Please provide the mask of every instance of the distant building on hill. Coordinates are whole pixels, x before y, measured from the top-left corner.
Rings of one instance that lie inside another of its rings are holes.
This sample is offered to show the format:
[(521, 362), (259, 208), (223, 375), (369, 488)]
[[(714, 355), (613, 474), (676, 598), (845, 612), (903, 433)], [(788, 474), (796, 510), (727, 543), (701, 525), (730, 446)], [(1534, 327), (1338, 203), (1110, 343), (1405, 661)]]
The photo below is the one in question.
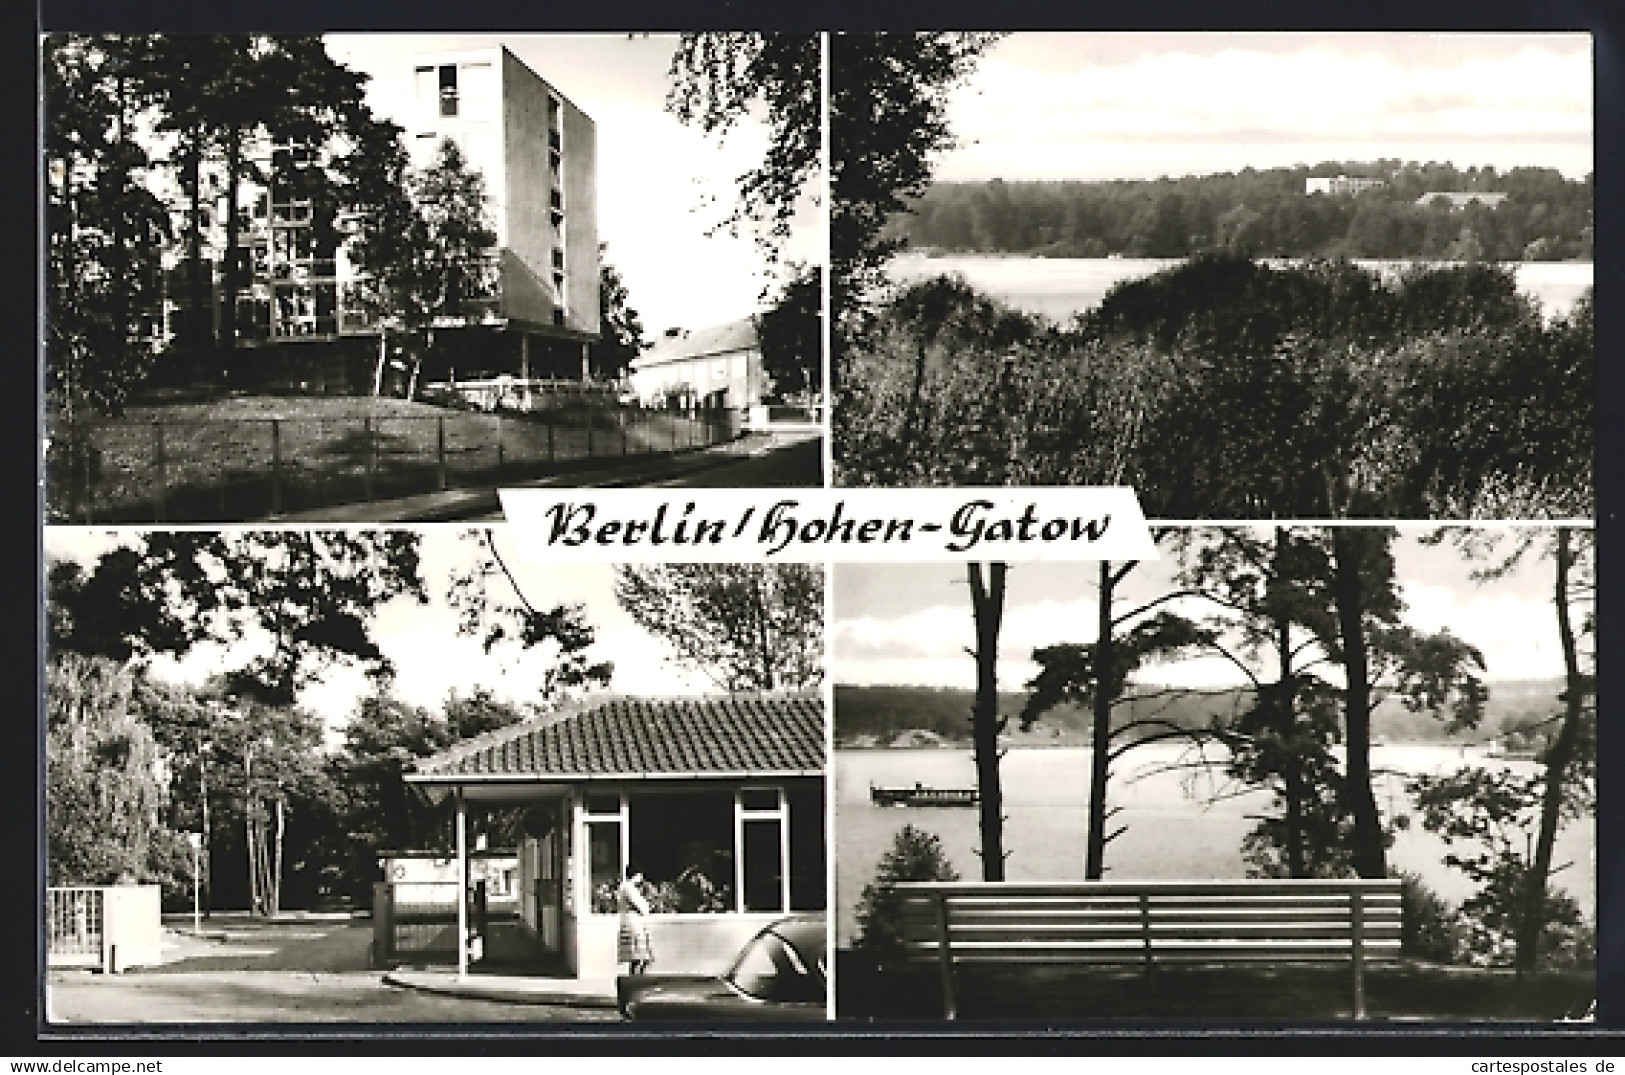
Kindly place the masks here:
[(1333, 177), (1306, 177), (1305, 182), (1305, 194), (1353, 195), (1369, 190), (1385, 187), (1387, 183), (1384, 179), (1352, 177), (1345, 175), (1340, 175)]
[(1476, 202), (1482, 204), (1487, 208), (1494, 209), (1508, 196), (1504, 193), (1486, 192), (1470, 192), (1428, 192), (1420, 196), (1415, 204), (1422, 207), (1430, 207), (1442, 204), (1453, 211), (1459, 211)]

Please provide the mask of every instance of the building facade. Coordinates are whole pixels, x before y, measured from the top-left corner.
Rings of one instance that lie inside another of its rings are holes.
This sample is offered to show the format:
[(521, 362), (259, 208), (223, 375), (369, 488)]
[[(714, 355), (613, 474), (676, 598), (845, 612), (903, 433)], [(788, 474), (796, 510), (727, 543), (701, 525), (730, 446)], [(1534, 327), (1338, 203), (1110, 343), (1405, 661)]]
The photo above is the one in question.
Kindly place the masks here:
[[(419, 763), (406, 781), (439, 801), (450, 799), (463, 835), (469, 810), (501, 806), (524, 808), (526, 835), (518, 851), (518, 917), (535, 961), (554, 963), (577, 978), (613, 978), (616, 967), (615, 889), (629, 862), (643, 873), (655, 911), (649, 921), (662, 974), (714, 970), (762, 925), (791, 912), (822, 912), (827, 906), (824, 721), (822, 698), (804, 694), (759, 694), (712, 698), (602, 699), (482, 736)], [(467, 851), (459, 857), (460, 876), (473, 880)]]
[[(437, 344), (451, 355), (439, 376), (519, 375), (582, 378), (586, 367), (586, 347), (600, 332), (595, 122), (504, 47), (414, 56), (412, 100), (406, 105), (405, 144), (414, 169), (430, 164), (443, 140), (452, 139), (484, 180), (489, 219), (497, 236), (497, 289), (489, 308), (471, 325), (460, 321), (435, 326), (464, 332), (442, 332)], [(359, 271), (346, 254), (357, 218), (337, 209), (320, 174), (328, 165), (326, 148), (248, 140), (235, 192), (217, 161), (202, 166), (197, 267), (188, 256), (189, 204), (172, 173), (152, 171), (153, 192), (171, 207), (171, 242), (163, 252), (162, 303), (150, 319), (145, 336), (154, 350), (173, 346), (189, 333), (251, 349), (354, 340), (375, 350), (382, 328), (353, 298)], [(174, 136), (150, 135), (153, 156), (162, 159), (176, 152)], [(234, 331), (222, 333), (228, 316)]]
[(746, 409), (759, 403), (770, 388), (764, 367), (754, 318), (748, 318), (696, 331), (670, 330), (631, 363), (630, 379), (633, 392), (644, 406), (672, 404), (691, 407)]
[(1418, 207), (1429, 207), (1442, 206), (1453, 211), (1460, 211), (1475, 203), (1480, 204), (1489, 209), (1496, 209), (1506, 198), (1507, 194), (1496, 192), (1477, 192), (1438, 191), (1422, 194), (1415, 203)]
[(504, 47), (420, 55), (414, 59), (414, 93), (405, 136), (414, 168), (431, 163), (442, 139), (456, 142), (471, 167), (482, 173), (499, 248), (499, 286), (493, 314), (516, 333), (586, 343), (600, 333), (598, 242), (596, 207), (596, 130), (594, 121)]
[(1387, 185), (1385, 180), (1376, 178), (1350, 177), (1346, 175), (1340, 175), (1333, 177), (1306, 177), (1305, 182), (1305, 194), (1355, 195), (1368, 190), (1379, 189)]

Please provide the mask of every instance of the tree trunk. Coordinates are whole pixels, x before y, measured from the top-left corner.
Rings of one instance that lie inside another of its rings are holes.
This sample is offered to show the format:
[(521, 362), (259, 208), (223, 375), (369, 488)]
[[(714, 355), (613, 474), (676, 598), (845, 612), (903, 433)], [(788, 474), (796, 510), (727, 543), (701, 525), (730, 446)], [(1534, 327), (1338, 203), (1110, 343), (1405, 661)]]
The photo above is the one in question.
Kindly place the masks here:
[(1003, 613), (1006, 564), (994, 562), (988, 565), (988, 580), (984, 588), (981, 564), (968, 563), (976, 637), (977, 686), (972, 718), (974, 751), (980, 800), (980, 826), (983, 879), (990, 882), (1004, 880), (1004, 852), (1002, 844), (1002, 794), (999, 769), (998, 740), (997, 648)]
[(1091, 765), (1085, 871), (1085, 880), (1099, 880), (1103, 877), (1104, 861), (1107, 786), (1109, 778), (1110, 726), (1113, 699), (1109, 684), (1115, 660), (1112, 617), (1113, 596), (1115, 585), (1110, 562), (1103, 560), (1099, 563), (1099, 575), (1097, 635), (1094, 651), (1095, 676), (1091, 744)]
[(280, 895), (282, 879), (283, 851), (283, 840), (285, 827), (284, 801), (279, 797), (275, 802), (275, 825), (273, 869), (270, 890), (270, 913), (274, 915), (280, 912)]
[(237, 334), (237, 317), (236, 300), (241, 285), (238, 262), (240, 241), (238, 217), (239, 199), (239, 176), (242, 166), (242, 131), (233, 125), (227, 132), (226, 155), (226, 200), (225, 247), (222, 271), (222, 279), (224, 294), (221, 310), (220, 347), (227, 352), (236, 345)]
[(210, 334), (206, 314), (209, 308), (205, 298), (202, 257), (202, 133), (195, 130), (187, 135), (184, 187), (190, 203), (186, 229), (187, 282), (189, 307), (186, 320), (187, 350), (201, 371), (203, 354)]
[(1380, 879), (1386, 876), (1384, 835), (1371, 784), (1370, 743), (1371, 689), (1366, 641), (1364, 633), (1365, 588), (1361, 572), (1363, 561), (1372, 541), (1381, 539), (1377, 530), (1339, 526), (1331, 528), (1334, 563), (1334, 594), (1345, 669), (1346, 785), (1348, 804), (1354, 823), (1354, 866), (1359, 878)]
[[(1300, 756), (1297, 752), (1295, 698), (1296, 681), (1292, 671), (1291, 620), (1283, 605), (1277, 605), (1275, 626), (1280, 680), (1274, 717), (1282, 749), (1287, 864), (1290, 878), (1308, 877), (1304, 846), (1303, 811), (1305, 788)], [(1283, 562), (1289, 536), (1284, 528), (1276, 527), (1274, 536), (1275, 544), (1271, 583), (1279, 586), (1284, 568)]]
[(1569, 610), (1569, 576), (1576, 559), (1572, 546), (1572, 530), (1559, 527), (1556, 538), (1554, 600), (1565, 669), (1564, 716), (1557, 738), (1547, 755), (1542, 779), (1543, 787), (1539, 829), (1533, 859), (1526, 880), (1515, 935), (1515, 972), (1520, 976), (1534, 973), (1538, 966), (1539, 946), (1546, 922), (1547, 886), (1564, 797), (1564, 784), (1578, 744), (1584, 707), (1585, 687), (1579, 665), (1577, 645)]

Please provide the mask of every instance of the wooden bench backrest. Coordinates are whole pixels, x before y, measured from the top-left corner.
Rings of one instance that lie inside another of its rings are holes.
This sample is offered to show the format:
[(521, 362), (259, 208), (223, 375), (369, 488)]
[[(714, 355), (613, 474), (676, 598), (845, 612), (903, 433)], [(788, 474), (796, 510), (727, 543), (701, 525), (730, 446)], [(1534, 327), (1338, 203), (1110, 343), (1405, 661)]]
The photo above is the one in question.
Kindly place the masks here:
[(1356, 932), (1366, 961), (1398, 958), (1402, 923), (1399, 880), (1247, 880), (1186, 882), (902, 883), (894, 886), (902, 901), (902, 933), (910, 957), (937, 960), (944, 914), (953, 961), (1198, 962), (1202, 961), (1329, 962), (1351, 960)]

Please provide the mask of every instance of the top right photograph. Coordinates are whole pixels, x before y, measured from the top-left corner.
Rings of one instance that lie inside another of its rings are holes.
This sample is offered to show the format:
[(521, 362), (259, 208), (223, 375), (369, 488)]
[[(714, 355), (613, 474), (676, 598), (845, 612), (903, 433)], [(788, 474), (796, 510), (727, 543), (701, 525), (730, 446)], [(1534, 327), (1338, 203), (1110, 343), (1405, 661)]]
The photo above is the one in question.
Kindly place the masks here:
[(1274, 33), (833, 34), (829, 39), (830, 255), (833, 483), (843, 486), (1004, 485), (1132, 485), (1148, 519), (1590, 519), (1594, 513), (1595, 429), (1593, 59), (1589, 34)]

